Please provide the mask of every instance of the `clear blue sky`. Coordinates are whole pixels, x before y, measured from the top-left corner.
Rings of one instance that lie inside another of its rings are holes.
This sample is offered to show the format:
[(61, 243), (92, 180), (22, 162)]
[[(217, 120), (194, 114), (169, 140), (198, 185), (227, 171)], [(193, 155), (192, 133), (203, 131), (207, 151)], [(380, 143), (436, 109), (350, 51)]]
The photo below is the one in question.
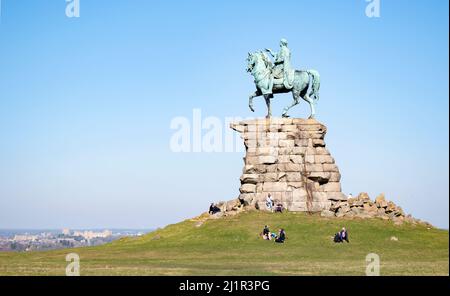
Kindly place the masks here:
[[(81, 0), (80, 18), (66, 18), (64, 0), (2, 0), (0, 24), (0, 228), (89, 228), (110, 227), (149, 228), (179, 221), (203, 212), (211, 201), (228, 200), (238, 196), (239, 178), (243, 164), (241, 153), (174, 153), (169, 149), (170, 121), (176, 116), (191, 117), (193, 108), (201, 108), (203, 116), (253, 116), (247, 107), (247, 97), (254, 87), (250, 75), (244, 71), (247, 52), (268, 47), (277, 49), (280, 37), (288, 38), (292, 54), (292, 63), (295, 68), (315, 68), (321, 73), (322, 85), (317, 118), (328, 126), (327, 145), (341, 170), (343, 190), (347, 193), (368, 192), (372, 198), (381, 192), (415, 216), (447, 229), (449, 217), (449, 167), (448, 0), (381, 0), (381, 18), (366, 18), (364, 0), (283, 1), (283, 5), (270, 1), (220, 1)], [(278, 96), (273, 103), (276, 116), (290, 100), (290, 96)], [(307, 116), (308, 106), (303, 101), (290, 115)], [(255, 99), (257, 116), (265, 115), (263, 99)]]

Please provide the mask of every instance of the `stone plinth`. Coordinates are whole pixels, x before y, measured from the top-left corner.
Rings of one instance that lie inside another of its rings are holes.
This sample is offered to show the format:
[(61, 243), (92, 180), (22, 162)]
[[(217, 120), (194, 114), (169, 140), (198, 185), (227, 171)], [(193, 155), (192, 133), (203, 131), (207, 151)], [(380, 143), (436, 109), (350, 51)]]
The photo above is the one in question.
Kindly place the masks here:
[(246, 148), (246, 153), (241, 181), (240, 194), (239, 199), (246, 205), (266, 210), (265, 200), (269, 192), (276, 203), (281, 202), (285, 208), (291, 211), (317, 211), (328, 210), (335, 201), (346, 200), (346, 196), (341, 191), (340, 181), (341, 177), (335, 161), (326, 148), (324, 138), (327, 130), (324, 125), (313, 119), (300, 119), (273, 118), (269, 119), (255, 119), (231, 123), (231, 128), (240, 133)]

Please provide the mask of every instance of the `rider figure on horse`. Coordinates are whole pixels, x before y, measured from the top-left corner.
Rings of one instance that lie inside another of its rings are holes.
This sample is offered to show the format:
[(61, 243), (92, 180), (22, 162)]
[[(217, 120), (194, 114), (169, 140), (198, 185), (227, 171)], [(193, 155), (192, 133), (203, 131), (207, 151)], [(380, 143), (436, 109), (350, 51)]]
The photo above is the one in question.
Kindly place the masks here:
[[(291, 68), (291, 62), (290, 64), (291, 55), (290, 51), (288, 47), (288, 43), (286, 39), (282, 38), (280, 42), (280, 50), (278, 53), (274, 53), (270, 48), (265, 50), (270, 53), (274, 59), (274, 65), (272, 69), (272, 74), (274, 79), (272, 84), (284, 84), (284, 87), (289, 90), (293, 88), (294, 74), (295, 70)], [(269, 91), (272, 93), (272, 90)]]
[[(291, 68), (290, 60), (291, 54), (285, 39), (280, 40), (280, 51), (276, 53), (269, 49), (265, 51), (258, 51), (248, 54), (246, 71), (253, 75), (256, 91), (249, 96), (249, 109), (254, 112), (253, 103), (253, 98), (263, 96), (266, 102), (267, 108), (267, 118), (271, 118), (271, 110), (270, 101), (274, 94), (287, 93), (292, 93), (293, 97), (292, 103), (284, 108), (281, 116), (288, 117), (288, 111), (299, 103), (300, 98), (308, 102), (311, 110), (310, 118), (313, 118), (315, 114), (315, 102), (319, 99), (320, 77), (318, 71), (312, 69), (304, 70), (295, 70)], [(266, 52), (269, 52), (274, 58), (274, 63), (271, 62)]]

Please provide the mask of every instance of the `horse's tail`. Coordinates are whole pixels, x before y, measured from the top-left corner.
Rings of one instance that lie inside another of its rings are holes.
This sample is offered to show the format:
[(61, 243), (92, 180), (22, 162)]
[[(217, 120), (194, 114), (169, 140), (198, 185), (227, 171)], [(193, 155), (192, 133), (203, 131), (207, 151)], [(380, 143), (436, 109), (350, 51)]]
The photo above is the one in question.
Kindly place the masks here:
[(310, 96), (312, 98), (316, 101), (319, 100), (319, 96), (320, 80), (320, 76), (318, 72), (318, 71), (310, 69), (312, 70), (310, 70), (305, 71), (310, 75), (312, 82), (312, 84)]

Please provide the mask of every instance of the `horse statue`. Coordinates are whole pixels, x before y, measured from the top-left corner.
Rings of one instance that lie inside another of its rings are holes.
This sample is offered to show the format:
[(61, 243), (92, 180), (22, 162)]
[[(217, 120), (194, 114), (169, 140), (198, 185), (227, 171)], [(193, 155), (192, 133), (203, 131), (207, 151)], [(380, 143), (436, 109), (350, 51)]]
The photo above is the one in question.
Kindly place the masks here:
[(247, 72), (250, 72), (254, 78), (255, 85), (257, 90), (249, 96), (249, 107), (252, 112), (254, 112), (253, 103), (253, 98), (260, 96), (264, 96), (268, 111), (266, 118), (270, 118), (272, 116), (270, 103), (270, 99), (273, 98), (273, 94), (286, 93), (292, 92), (293, 100), (291, 104), (283, 109), (282, 117), (290, 117), (287, 113), (291, 108), (299, 104), (299, 97), (309, 103), (311, 113), (309, 118), (314, 118), (315, 114), (315, 106), (316, 102), (319, 98), (320, 78), (319, 73), (315, 70), (294, 70), (292, 89), (287, 89), (284, 83), (274, 84), (271, 63), (263, 52), (258, 51), (253, 53), (248, 53), (247, 63)]

